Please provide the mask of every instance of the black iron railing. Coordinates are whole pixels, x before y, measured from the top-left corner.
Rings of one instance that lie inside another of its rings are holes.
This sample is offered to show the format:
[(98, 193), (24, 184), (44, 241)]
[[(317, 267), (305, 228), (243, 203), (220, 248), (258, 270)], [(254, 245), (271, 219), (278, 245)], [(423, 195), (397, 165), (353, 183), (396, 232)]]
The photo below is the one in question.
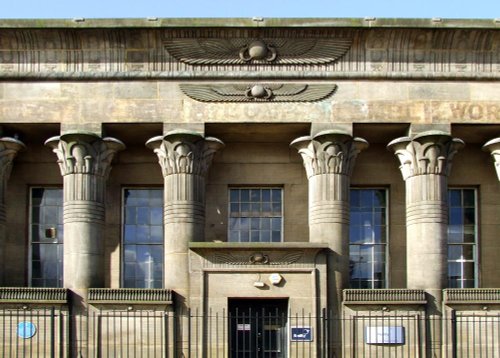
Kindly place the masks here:
[(447, 317), (429, 317), (417, 312), (358, 311), (355, 315), (340, 317), (324, 312), (317, 316), (305, 312), (253, 311), (187, 311), (181, 314), (155, 308), (132, 306), (121, 309), (89, 310), (82, 313), (70, 313), (59, 306), (40, 308), (29, 308), (25, 307), (0, 308), (0, 357), (125, 357), (262, 358), (390, 357), (424, 357), (437, 352), (440, 357), (460, 358), (465, 357), (500, 357), (500, 314), (488, 311), (462, 312), (458, 311)]

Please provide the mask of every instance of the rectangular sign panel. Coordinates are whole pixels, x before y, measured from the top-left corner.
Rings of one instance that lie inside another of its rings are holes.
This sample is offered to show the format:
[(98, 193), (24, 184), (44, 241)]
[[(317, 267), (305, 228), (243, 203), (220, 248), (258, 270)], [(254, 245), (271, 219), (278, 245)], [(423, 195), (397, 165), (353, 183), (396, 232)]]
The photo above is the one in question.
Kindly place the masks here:
[(303, 326), (299, 327), (291, 327), (291, 340), (294, 341), (305, 341), (309, 342), (313, 340), (312, 332), (312, 328), (309, 326)]
[(365, 343), (370, 344), (405, 344), (404, 327), (398, 326), (386, 326), (384, 327), (365, 327)]

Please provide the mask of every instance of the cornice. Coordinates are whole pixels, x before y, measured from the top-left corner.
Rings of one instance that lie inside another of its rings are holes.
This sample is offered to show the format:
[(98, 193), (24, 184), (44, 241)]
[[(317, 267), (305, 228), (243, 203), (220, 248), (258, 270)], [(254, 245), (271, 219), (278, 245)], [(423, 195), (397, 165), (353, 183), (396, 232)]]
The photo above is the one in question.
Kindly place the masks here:
[[(90, 80), (115, 79), (119, 80), (162, 79), (257, 78), (261, 79), (300, 78), (333, 79), (337, 78), (446, 79), (472, 79), (492, 80), (500, 78), (500, 33), (493, 27), (433, 27), (351, 27), (315, 26), (313, 21), (310, 26), (254, 27), (157, 27), (128, 28), (117, 23), (115, 27), (64, 28), (60, 27), (26, 27), (10, 28), (4, 24), (0, 44), (0, 78), (15, 80), (29, 79), (36, 80)], [(213, 39), (226, 44), (236, 39), (265, 39), (264, 59), (253, 58), (248, 62), (249, 54), (245, 48), (249, 43), (237, 48), (234, 59), (241, 64), (205, 62), (197, 64), (184, 63), (168, 50), (168, 44), (181, 39), (192, 41)], [(325, 56), (320, 52), (284, 60), (292, 45), (310, 41), (318, 43), (336, 39), (349, 40), (350, 46), (345, 53), (330, 44), (337, 54)], [(276, 47), (276, 59), (270, 47), (271, 41), (287, 40), (287, 45), (281, 48)]]
[(146, 18), (84, 18), (62, 19), (0, 19), (0, 28), (83, 28), (180, 28), (185, 27), (189, 28), (206, 27), (236, 28), (247, 27), (290, 27), (297, 28), (320, 27), (367, 27), (372, 28), (381, 27), (390, 28), (394, 27), (401, 28), (444, 28), (448, 27), (457, 28), (500, 28), (500, 23), (499, 19), (467, 19), (435, 18), (376, 18), (372, 17), (358, 18), (261, 18), (257, 17), (251, 18), (167, 18), (150, 17)]

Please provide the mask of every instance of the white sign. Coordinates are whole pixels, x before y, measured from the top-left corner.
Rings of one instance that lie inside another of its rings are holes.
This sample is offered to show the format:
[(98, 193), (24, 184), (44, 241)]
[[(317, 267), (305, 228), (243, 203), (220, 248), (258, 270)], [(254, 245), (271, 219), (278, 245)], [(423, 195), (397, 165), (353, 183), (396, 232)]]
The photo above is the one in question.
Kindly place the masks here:
[(405, 344), (404, 327), (398, 326), (387, 326), (385, 327), (365, 327), (365, 343), (370, 344)]
[(251, 325), (249, 324), (237, 324), (237, 331), (250, 331), (251, 329)]

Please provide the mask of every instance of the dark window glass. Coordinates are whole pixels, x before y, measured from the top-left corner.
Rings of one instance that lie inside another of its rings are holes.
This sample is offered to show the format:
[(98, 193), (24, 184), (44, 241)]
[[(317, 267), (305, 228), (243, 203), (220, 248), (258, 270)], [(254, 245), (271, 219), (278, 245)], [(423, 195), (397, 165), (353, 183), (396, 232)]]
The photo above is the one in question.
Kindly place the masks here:
[(476, 222), (477, 215), (476, 204), (476, 189), (448, 189), (449, 211), (448, 240), (448, 287), (453, 288), (472, 288), (476, 286), (477, 247)]
[(63, 239), (64, 235), (63, 228), (63, 190), (60, 188), (31, 188), (31, 206), (30, 211), (31, 231), (30, 235), (31, 239), (31, 285), (35, 287), (63, 287)]
[(123, 249), (123, 286), (127, 288), (161, 288), (163, 279), (163, 189), (124, 189), (124, 202)]
[(350, 288), (382, 288), (386, 286), (386, 258), (387, 236), (387, 220), (386, 193), (386, 189), (351, 189), (350, 194)]
[(229, 191), (229, 211), (228, 234), (228, 241), (233, 242), (278, 242), (282, 241), (282, 188), (231, 188)]

